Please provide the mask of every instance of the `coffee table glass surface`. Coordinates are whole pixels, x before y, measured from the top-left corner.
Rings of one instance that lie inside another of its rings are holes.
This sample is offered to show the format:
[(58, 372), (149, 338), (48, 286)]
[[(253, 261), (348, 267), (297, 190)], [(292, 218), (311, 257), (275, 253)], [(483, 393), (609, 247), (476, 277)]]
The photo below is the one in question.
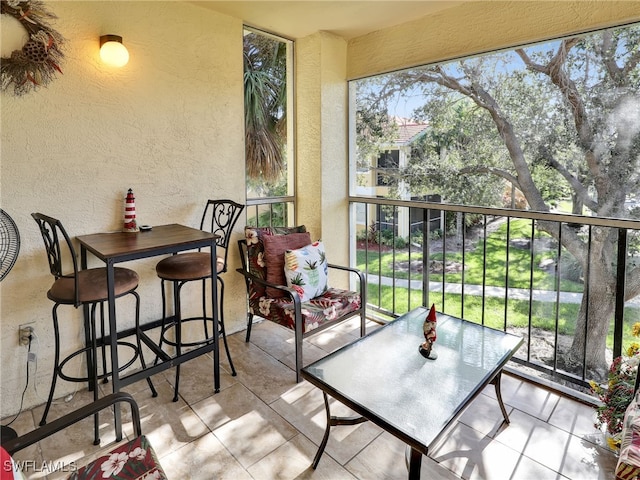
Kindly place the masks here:
[(484, 387), (497, 377), (506, 363), (523, 342), (519, 337), (441, 313), (437, 313), (437, 339), (434, 345), (437, 360), (425, 359), (418, 351), (420, 343), (424, 342), (423, 325), (428, 309), (418, 308), (353, 343), (304, 368), (303, 377), (324, 391), (399, 438), (416, 450), (425, 454), (446, 428)]

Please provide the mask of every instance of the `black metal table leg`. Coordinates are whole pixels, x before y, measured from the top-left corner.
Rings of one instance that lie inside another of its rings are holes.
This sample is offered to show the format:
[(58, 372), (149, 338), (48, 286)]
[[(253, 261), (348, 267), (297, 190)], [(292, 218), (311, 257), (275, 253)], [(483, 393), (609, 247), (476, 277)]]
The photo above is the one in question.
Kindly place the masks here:
[(331, 427), (339, 425), (356, 425), (368, 421), (367, 419), (361, 416), (349, 417), (339, 417), (331, 416), (329, 402), (327, 394), (323, 392), (325, 406), (327, 418), (327, 424), (324, 435), (312, 464), (312, 469), (316, 468), (323, 453), (328, 441)]
[(406, 447), (410, 450), (409, 456), (408, 475), (408, 480), (419, 480), (420, 478), (422, 457), (422, 453), (410, 447)]
[(501, 378), (502, 370), (498, 372), (498, 373), (490, 383), (494, 385), (498, 402), (502, 412), (504, 420), (505, 420), (506, 424), (510, 424), (510, 420), (503, 401), (501, 393)]

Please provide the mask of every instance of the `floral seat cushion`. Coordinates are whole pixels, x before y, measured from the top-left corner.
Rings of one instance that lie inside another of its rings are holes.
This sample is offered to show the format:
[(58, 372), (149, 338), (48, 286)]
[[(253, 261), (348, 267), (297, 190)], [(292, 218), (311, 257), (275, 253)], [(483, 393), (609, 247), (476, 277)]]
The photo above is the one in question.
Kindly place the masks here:
[(155, 452), (144, 435), (113, 450), (70, 475), (68, 480), (89, 480), (98, 479), (131, 480), (166, 480), (167, 478), (158, 461)]
[[(355, 292), (329, 287), (320, 295), (302, 303), (303, 334), (317, 328), (326, 323), (358, 310), (361, 305), (361, 296)], [(258, 283), (251, 283), (249, 293), (249, 312), (268, 319), (291, 329), (295, 329), (295, 318), (293, 301), (288, 297), (273, 296), (270, 291), (275, 289), (266, 288)], [(267, 262), (265, 256), (264, 238), (268, 236), (290, 236), (293, 240), (299, 234), (306, 232), (305, 226), (288, 228), (281, 227), (245, 227), (245, 235), (247, 246), (248, 268), (250, 273), (260, 278), (268, 280)], [(284, 250), (283, 248), (282, 270), (281, 274), (284, 280)], [(285, 285), (286, 279), (281, 284)]]
[[(361, 300), (360, 295), (354, 292), (333, 288), (328, 288), (325, 293), (302, 304), (303, 333), (307, 332), (316, 328), (327, 322), (343, 316), (360, 308)], [(249, 308), (251, 313), (268, 319), (291, 329), (295, 329), (294, 302), (287, 298), (273, 298), (266, 296), (255, 296), (249, 298)]]

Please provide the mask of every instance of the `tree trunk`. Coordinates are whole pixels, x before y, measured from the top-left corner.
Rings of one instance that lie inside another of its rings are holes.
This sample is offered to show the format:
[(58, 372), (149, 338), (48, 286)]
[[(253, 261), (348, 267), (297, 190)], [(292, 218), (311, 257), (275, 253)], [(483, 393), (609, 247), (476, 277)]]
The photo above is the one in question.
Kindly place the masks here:
[(576, 323), (576, 329), (567, 360), (569, 366), (584, 365), (588, 376), (603, 378), (608, 366), (606, 355), (606, 339), (611, 323), (615, 309), (616, 295), (616, 280), (615, 273), (611, 270), (613, 266), (608, 262), (614, 250), (614, 245), (605, 239), (604, 233), (601, 238), (593, 237), (591, 245), (591, 259), (585, 258), (582, 263), (585, 276), (585, 287)]
[(584, 202), (581, 200), (580, 196), (573, 192), (571, 196), (572, 198), (572, 214), (580, 215), (584, 214), (583, 213)]

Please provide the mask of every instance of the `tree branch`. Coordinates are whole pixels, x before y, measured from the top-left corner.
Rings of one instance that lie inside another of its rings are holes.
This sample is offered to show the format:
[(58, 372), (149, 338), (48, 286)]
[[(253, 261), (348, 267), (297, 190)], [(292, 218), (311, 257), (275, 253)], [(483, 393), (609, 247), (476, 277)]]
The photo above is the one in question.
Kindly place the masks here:
[(553, 158), (547, 158), (548, 163), (566, 179), (584, 205), (593, 211), (598, 211), (599, 204), (592, 199), (589, 194), (588, 191), (578, 179), (561, 164)]
[(546, 66), (533, 62), (523, 49), (516, 49), (516, 52), (530, 70), (544, 74), (549, 77), (552, 83), (557, 86), (568, 105), (572, 113), (580, 145), (585, 154), (586, 161), (596, 183), (596, 187), (600, 195), (605, 195), (607, 191), (607, 183), (603, 176), (595, 151), (595, 142), (594, 133), (589, 121), (586, 108), (575, 84), (562, 68), (569, 52), (572, 47), (579, 42), (578, 38), (563, 40), (554, 56)]
[(458, 171), (461, 174), (490, 174), (498, 176), (506, 180), (514, 185), (521, 190), (518, 180), (518, 178), (509, 172), (501, 169), (479, 165), (464, 167)]
[(628, 61), (620, 68), (615, 59), (615, 54), (618, 47), (618, 42), (613, 36), (610, 31), (603, 31), (603, 36), (602, 43), (599, 49), (597, 50), (603, 59), (603, 63), (609, 75), (616, 84), (620, 86), (627, 86), (629, 83), (629, 74), (640, 62), (640, 50), (636, 50), (630, 57)]
[(465, 95), (490, 114), (500, 136), (504, 142), (517, 173), (517, 178), (515, 182), (526, 197), (531, 207), (538, 211), (548, 211), (548, 207), (534, 182), (519, 141), (514, 131), (513, 126), (502, 113), (497, 102), (489, 93), (477, 84), (464, 85), (456, 79), (446, 74), (440, 66), (435, 66), (431, 72), (424, 72), (422, 80), (434, 82), (440, 85)]

